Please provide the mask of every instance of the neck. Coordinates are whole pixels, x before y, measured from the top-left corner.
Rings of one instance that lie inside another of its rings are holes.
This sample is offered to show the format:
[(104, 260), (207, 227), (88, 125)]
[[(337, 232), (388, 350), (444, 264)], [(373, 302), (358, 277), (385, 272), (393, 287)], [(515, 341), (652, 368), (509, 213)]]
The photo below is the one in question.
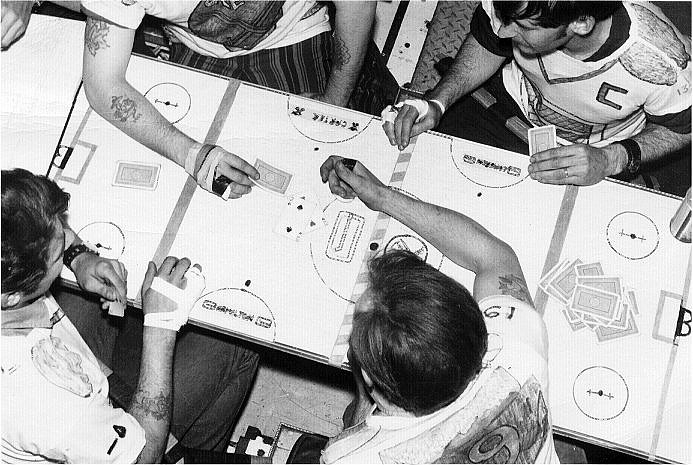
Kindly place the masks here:
[(595, 24), (592, 30), (588, 35), (574, 35), (570, 41), (563, 46), (563, 51), (570, 56), (576, 59), (584, 59), (588, 58), (598, 51), (605, 43), (609, 37), (612, 23), (612, 16)]
[(386, 400), (385, 398), (375, 391), (371, 393), (373, 399), (381, 414), (381, 415), (386, 416), (411, 417), (415, 416), (414, 414)]

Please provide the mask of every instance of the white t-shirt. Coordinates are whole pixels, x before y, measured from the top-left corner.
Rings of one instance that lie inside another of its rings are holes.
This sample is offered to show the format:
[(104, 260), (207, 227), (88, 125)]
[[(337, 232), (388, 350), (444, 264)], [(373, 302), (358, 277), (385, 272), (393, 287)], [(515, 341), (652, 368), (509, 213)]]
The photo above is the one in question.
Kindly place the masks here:
[[(453, 403), (431, 414), (419, 417), (378, 416), (371, 412), (362, 423), (346, 430), (330, 441), (322, 456), (323, 463), (431, 463), (438, 461), (453, 463), (487, 462), (500, 463), (558, 463), (553, 440), (550, 414), (548, 408), (548, 378), (546, 352), (546, 330), (542, 319), (531, 306), (508, 295), (484, 298), (479, 304), (484, 315), (488, 333), (488, 349), (481, 372)], [(522, 341), (533, 341), (529, 345)]]
[[(622, 2), (631, 22), (627, 40), (613, 52), (596, 61), (583, 61), (572, 57), (559, 50), (541, 55), (525, 55), (513, 46), (513, 59), (503, 70), (503, 81), (506, 89), (532, 124), (538, 126), (554, 124), (562, 145), (583, 143), (601, 147), (637, 134), (645, 127), (647, 115), (661, 117), (679, 113), (691, 107), (691, 40), (680, 33), (657, 7), (645, 2)], [(497, 33), (502, 25), (490, 1), (484, 1), (483, 7), (490, 20), (493, 32)]]
[(330, 29), (327, 7), (314, 1), (192, 1), (82, 0), (82, 6), (87, 10), (122, 27), (136, 29), (140, 24), (144, 15), (148, 14), (167, 21), (166, 28), (178, 40), (197, 53), (218, 58), (227, 58), (249, 54), (256, 51), (283, 47), (304, 41)]
[(2, 313), (2, 460), (10, 462), (134, 463), (145, 444), (145, 435), (142, 428), (134, 418), (123, 410), (112, 406), (108, 397), (108, 382), (95, 357), (68, 318), (64, 315), (52, 296), (48, 294), (27, 307)]

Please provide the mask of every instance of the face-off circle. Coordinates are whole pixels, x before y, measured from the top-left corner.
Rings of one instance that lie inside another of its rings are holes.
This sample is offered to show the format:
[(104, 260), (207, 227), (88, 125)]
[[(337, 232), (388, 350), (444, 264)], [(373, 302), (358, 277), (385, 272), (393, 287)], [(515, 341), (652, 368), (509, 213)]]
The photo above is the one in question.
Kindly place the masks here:
[(618, 254), (628, 259), (635, 260), (646, 258), (656, 250), (659, 242), (659, 233), (656, 225), (649, 217), (637, 212), (627, 211), (616, 215), (612, 218), (607, 226), (607, 240), (611, 248)]
[(119, 226), (111, 222), (94, 222), (85, 226), (77, 233), (80, 238), (93, 246), (99, 253), (101, 257), (117, 260), (121, 257), (125, 249), (125, 235)]
[(610, 420), (620, 415), (626, 408), (629, 397), (628, 387), (623, 377), (613, 369), (601, 366), (596, 366), (584, 369), (576, 378), (573, 387), (573, 398), (579, 410), (588, 417), (597, 420)]
[(187, 114), (191, 106), (191, 96), (184, 87), (174, 83), (160, 83), (150, 88), (144, 95), (154, 106), (170, 123), (174, 124), (182, 120)]
[(287, 97), (287, 115), (291, 123), (297, 131), (305, 137), (313, 141), (325, 143), (341, 143), (357, 137), (364, 132), (373, 120), (372, 116), (337, 107), (321, 105), (306, 99), (294, 97)]
[(201, 296), (194, 305), (190, 315), (191, 319), (198, 320), (211, 325), (234, 331), (260, 339), (274, 342), (276, 338), (276, 323), (273, 313), (263, 299), (246, 289), (236, 288), (222, 288)]
[(495, 151), (485, 151), (481, 147), (473, 153), (468, 149), (455, 148), (455, 141), (450, 140), (450, 152), (453, 163), (459, 172), (470, 181), (480, 186), (491, 188), (505, 188), (518, 184), (528, 177), (526, 166), (516, 166), (511, 163), (502, 154)]

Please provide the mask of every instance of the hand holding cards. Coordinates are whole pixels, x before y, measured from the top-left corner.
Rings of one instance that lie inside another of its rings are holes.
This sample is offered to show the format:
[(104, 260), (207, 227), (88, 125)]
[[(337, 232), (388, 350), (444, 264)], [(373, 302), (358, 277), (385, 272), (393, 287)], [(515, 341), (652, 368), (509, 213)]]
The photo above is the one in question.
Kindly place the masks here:
[(184, 162), (184, 168), (197, 182), (204, 189), (221, 197), (225, 200), (239, 197), (250, 192), (251, 180), (258, 177), (258, 171), (241, 158), (229, 152), (218, 146), (210, 144), (204, 144), (198, 150), (196, 146), (191, 147)]

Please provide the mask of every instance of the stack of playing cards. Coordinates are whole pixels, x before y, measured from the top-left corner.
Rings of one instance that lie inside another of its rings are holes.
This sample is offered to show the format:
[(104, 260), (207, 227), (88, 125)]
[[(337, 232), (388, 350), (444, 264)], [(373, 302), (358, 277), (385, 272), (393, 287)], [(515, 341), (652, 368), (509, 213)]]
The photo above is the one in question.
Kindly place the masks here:
[(633, 334), (638, 332), (634, 316), (639, 314), (634, 290), (624, 287), (619, 277), (604, 275), (601, 263), (583, 263), (580, 259), (561, 261), (540, 280), (539, 287), (551, 297), (561, 303), (564, 316), (573, 331), (577, 331), (587, 327), (596, 334), (599, 342), (603, 342)]
[(296, 241), (301, 240), (305, 235), (327, 226), (327, 221), (318, 203), (317, 198), (314, 193), (299, 193), (287, 197), (279, 216), (279, 220), (275, 225), (273, 231), (278, 234)]

